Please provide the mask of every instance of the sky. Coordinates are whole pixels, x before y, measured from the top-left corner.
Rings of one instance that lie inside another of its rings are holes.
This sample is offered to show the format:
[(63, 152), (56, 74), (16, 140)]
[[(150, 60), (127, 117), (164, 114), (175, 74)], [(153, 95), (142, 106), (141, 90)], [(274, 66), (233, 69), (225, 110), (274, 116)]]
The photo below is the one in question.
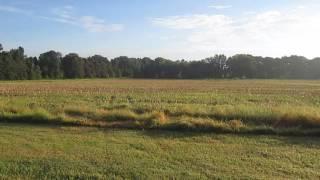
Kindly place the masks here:
[(174, 60), (182, 59), (191, 60), (201, 59), (218, 54), (225, 54), (229, 56), (237, 54), (250, 54), (264, 56), (279, 57), (293, 55), (301, 55), (311, 58), (320, 57), (320, 0), (314, 0), (89, 0), (0, 0), (0, 42), (6, 50), (20, 46), (24, 47), (27, 55), (32, 56), (37, 56), (42, 53), (51, 50), (55, 50), (64, 54), (73, 52), (85, 57), (97, 54), (111, 58), (123, 55), (133, 57), (162, 57)]

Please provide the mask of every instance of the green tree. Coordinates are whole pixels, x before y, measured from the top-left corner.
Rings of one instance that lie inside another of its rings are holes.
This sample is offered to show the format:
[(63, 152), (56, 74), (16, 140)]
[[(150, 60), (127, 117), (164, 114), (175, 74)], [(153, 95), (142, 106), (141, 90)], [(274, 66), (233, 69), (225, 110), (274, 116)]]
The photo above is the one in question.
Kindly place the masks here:
[(41, 54), (39, 58), (39, 64), (43, 78), (48, 78), (53, 79), (60, 78), (62, 77), (61, 66), (61, 61), (62, 57), (61, 53), (54, 51), (48, 51), (48, 52)]
[(18, 49), (14, 49), (10, 50), (10, 55), (11, 53), (12, 60), (10, 63), (10, 65), (13, 77), (10, 79), (14, 79), (23, 80), (28, 78), (27, 73), (27, 66), (25, 61), (24, 48), (20, 47)]
[(41, 79), (41, 72), (40, 68), (38, 64), (38, 61), (36, 57), (30, 57), (26, 59), (27, 69), (28, 78), (29, 80), (36, 79)]
[(281, 61), (284, 63), (285, 67), (284, 71), (285, 73), (285, 78), (299, 79), (303, 79), (306, 78), (308, 73), (310, 73), (311, 72), (307, 72), (307, 65), (308, 59), (304, 58), (306, 57), (298, 56), (291, 56), (289, 57), (285, 57), (281, 58)]
[(205, 68), (208, 72), (207, 77), (215, 78), (219, 78), (224, 77), (225, 74), (224, 69), (225, 66), (227, 61), (227, 57), (224, 55), (216, 55), (213, 57), (207, 58), (204, 60), (204, 64), (205, 63), (203, 68)]
[(309, 78), (314, 79), (320, 79), (320, 58), (316, 58), (314, 59), (310, 61), (309, 60), (308, 66)]
[(231, 72), (231, 76), (237, 78), (253, 78), (255, 77), (256, 69), (256, 60), (254, 56), (241, 54), (240, 55), (236, 55), (230, 58), (227, 63), (230, 68)]
[(0, 77), (1, 79), (10, 80), (20, 80), (27, 79), (27, 67), (25, 62), (24, 49), (21, 47), (17, 48), (19, 49), (13, 49), (8, 52), (4, 51), (0, 53)]
[(110, 72), (111, 67), (110, 67), (111, 65), (108, 59), (104, 57), (99, 55), (95, 55), (84, 60), (84, 65), (85, 77), (91, 78), (93, 77), (102, 78), (106, 78), (110, 76), (112, 76), (112, 72)]
[(64, 77), (67, 78), (73, 79), (74, 78), (83, 78), (84, 76), (84, 60), (77, 55), (79, 54), (71, 53), (67, 55), (62, 59), (62, 68), (64, 73)]

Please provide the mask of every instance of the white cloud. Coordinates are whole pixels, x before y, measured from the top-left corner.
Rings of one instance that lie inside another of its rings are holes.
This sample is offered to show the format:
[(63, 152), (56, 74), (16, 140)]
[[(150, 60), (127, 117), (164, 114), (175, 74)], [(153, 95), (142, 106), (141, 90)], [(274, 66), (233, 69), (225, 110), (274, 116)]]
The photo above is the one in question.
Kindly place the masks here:
[(232, 6), (230, 5), (210, 5), (209, 8), (213, 8), (217, 10), (220, 10), (232, 8)]
[(152, 24), (161, 27), (172, 29), (180, 35), (179, 31), (183, 31), (185, 35), (181, 37), (175, 49), (187, 49), (189, 54), (193, 57), (199, 58), (211, 55), (214, 53), (224, 53), (231, 55), (238, 53), (248, 53), (266, 56), (279, 56), (295, 54), (299, 54), (311, 57), (319, 56), (318, 45), (320, 41), (320, 13), (306, 9), (297, 8), (289, 10), (275, 10), (245, 15), (240, 17), (235, 17), (218, 14), (201, 14), (185, 16), (179, 16), (159, 18), (152, 19)]
[(55, 22), (68, 24), (73, 25), (78, 25), (77, 22), (73, 21), (70, 19), (58, 17), (54, 17), (42, 16), (38, 16), (39, 18), (50, 21), (54, 21)]
[(106, 24), (104, 20), (97, 18), (96, 18), (92, 16), (82, 16), (80, 19), (80, 21), (83, 27), (87, 29), (88, 31), (93, 32), (99, 32), (116, 31), (120, 31), (124, 28), (122, 24)]
[(105, 20), (92, 16), (77, 16), (75, 12), (75, 8), (72, 6), (66, 6), (59, 8), (55, 8), (51, 10), (52, 16), (48, 16), (36, 15), (31, 11), (26, 10), (11, 6), (8, 6), (0, 5), (0, 11), (29, 15), (38, 18), (61, 23), (79, 26), (89, 31), (90, 32), (107, 32), (120, 31), (124, 29), (124, 26), (121, 24), (109, 24), (105, 22)]
[(51, 11), (54, 15), (54, 17), (45, 17), (46, 19), (55, 21), (57, 22), (69, 24), (81, 26), (90, 32), (104, 32), (119, 31), (123, 30), (124, 26), (121, 24), (108, 24), (102, 19), (92, 16), (76, 16), (75, 13), (75, 8), (72, 6), (65, 6), (61, 8), (56, 8)]
[(8, 12), (13, 13), (23, 14), (30, 15), (32, 14), (32, 11), (30, 11), (26, 10), (11, 6), (0, 5), (0, 11)]
[(159, 26), (166, 27), (172, 29), (189, 29), (208, 28), (212, 28), (218, 26), (223, 26), (232, 23), (232, 19), (224, 15), (212, 15), (198, 14), (200, 15), (184, 16), (175, 16), (163, 18), (158, 18), (152, 19), (152, 23)]
[(71, 6), (65, 6), (61, 8), (56, 8), (52, 9), (52, 13), (55, 15), (65, 19), (73, 19), (73, 15), (72, 15), (74, 12), (74, 8)]

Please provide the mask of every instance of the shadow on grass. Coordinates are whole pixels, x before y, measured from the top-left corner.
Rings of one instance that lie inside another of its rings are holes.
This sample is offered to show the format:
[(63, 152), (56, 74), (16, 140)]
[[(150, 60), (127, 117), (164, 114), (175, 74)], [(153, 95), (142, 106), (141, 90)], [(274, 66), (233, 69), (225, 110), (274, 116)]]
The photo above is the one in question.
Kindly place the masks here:
[(34, 112), (30, 112), (18, 114), (12, 113), (1, 113), (0, 116), (0, 123), (11, 124), (18, 124), (31, 125), (35, 126), (35, 125), (51, 127), (64, 126), (80, 126), (79, 122), (73, 121), (66, 121), (64, 118), (60, 117), (55, 117), (51, 116), (48, 112), (44, 111), (38, 111)]
[(187, 139), (192, 137), (193, 141), (197, 141), (202, 142), (203, 138), (205, 143), (208, 140), (217, 140), (223, 142), (228, 141), (229, 143), (231, 138), (233, 142), (241, 139), (242, 143), (244, 138), (246, 143), (250, 143), (254, 142), (258, 143), (266, 143), (270, 146), (297, 146), (314, 149), (320, 149), (320, 136), (287, 136), (271, 134), (246, 134), (242, 133), (238, 134), (230, 133), (225, 134), (210, 132), (212, 133), (182, 132), (177, 132), (161, 130), (157, 130), (153, 131), (144, 131), (140, 134), (146, 136), (156, 139), (185, 140), (190, 141)]
[(320, 136), (309, 136), (300, 135), (300, 136), (268, 134), (239, 133), (231, 133), (211, 132), (189, 131), (184, 131), (162, 130), (159, 129), (147, 130), (124, 128), (107, 128), (87, 126), (76, 126), (68, 124), (61, 124), (57, 123), (53, 124), (39, 123), (32, 124), (19, 122), (20, 123), (5, 123), (1, 121), (0, 126), (11, 127), (33, 127), (46, 128), (67, 131), (72, 131), (75, 129), (68, 129), (70, 128), (77, 127), (77, 132), (81, 133), (89, 133), (98, 131), (103, 132), (107, 134), (112, 133), (112, 134), (125, 131), (129, 132), (133, 132), (139, 136), (146, 136), (152, 139), (176, 140), (183, 141), (205, 142), (209, 139), (210, 140), (218, 140), (222, 142), (226, 141), (229, 142), (231, 138), (233, 142), (240, 139), (249, 140), (248, 143), (254, 142), (261, 143), (265, 142), (273, 146), (298, 146), (310, 148), (320, 149)]

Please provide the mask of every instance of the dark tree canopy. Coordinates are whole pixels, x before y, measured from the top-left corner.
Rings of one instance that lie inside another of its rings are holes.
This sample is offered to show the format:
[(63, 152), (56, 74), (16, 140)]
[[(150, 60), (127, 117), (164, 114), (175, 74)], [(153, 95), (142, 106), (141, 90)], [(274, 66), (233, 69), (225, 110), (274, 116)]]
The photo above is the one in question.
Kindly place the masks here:
[(42, 77), (47, 78), (58, 78), (62, 77), (61, 66), (61, 61), (62, 57), (61, 53), (53, 51), (49, 51), (40, 55), (39, 59), (39, 63), (42, 74)]
[(84, 63), (83, 59), (78, 56), (78, 54), (72, 53), (71, 53), (67, 55), (62, 59), (62, 68), (64, 73), (64, 77), (67, 78), (83, 78), (84, 76)]
[(0, 54), (0, 79), (5, 80), (14, 80), (33, 79), (37, 79), (35, 78), (40, 76), (38, 75), (40, 74), (36, 75), (38, 73), (40, 73), (39, 68), (33, 61), (31, 66), (27, 66), (29, 65), (27, 59), (27, 58), (24, 54), (24, 50), (22, 47), (18, 47), (20, 48), (9, 50), (11, 51), (1, 51)]
[(237, 55), (232, 57), (228, 60), (227, 66), (228, 65), (229, 66), (231, 74), (229, 74), (233, 77), (246, 78), (254, 78), (256, 71), (258, 62), (257, 62), (253, 56), (249, 55)]
[(94, 77), (100, 78), (104, 78), (113, 77), (114, 75), (113, 71), (112, 70), (111, 64), (108, 59), (102, 56), (98, 55), (95, 55), (84, 60), (84, 67), (85, 77), (88, 78), (96, 78)]
[(176, 79), (198, 79), (221, 78), (249, 78), (272, 79), (320, 79), (320, 58), (316, 58), (311, 60), (301, 56), (293, 56), (278, 58), (254, 56), (245, 54), (236, 55), (228, 58), (224, 55), (217, 55), (197, 61), (193, 60), (189, 61), (181, 60), (174, 61), (160, 57), (153, 59), (147, 57), (141, 58), (130, 58), (126, 56), (117, 57), (110, 60), (107, 58), (99, 55), (95, 55), (87, 58), (81, 58), (78, 54), (70, 53), (63, 57), (61, 53), (54, 51), (49, 51), (42, 54), (38, 58), (25, 56), (23, 47), (5, 51), (0, 43), (0, 80), (28, 79), (37, 79), (46, 78), (50, 79), (67, 78), (111, 78), (115, 77), (132, 78), (153, 78)]

